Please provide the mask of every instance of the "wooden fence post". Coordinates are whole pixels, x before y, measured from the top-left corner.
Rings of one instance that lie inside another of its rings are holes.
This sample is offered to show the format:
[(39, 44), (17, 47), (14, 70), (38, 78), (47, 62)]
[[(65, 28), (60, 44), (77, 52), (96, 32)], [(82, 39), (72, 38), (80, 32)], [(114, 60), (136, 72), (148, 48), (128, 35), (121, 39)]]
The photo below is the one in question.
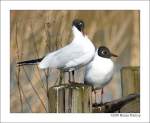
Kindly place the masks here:
[[(121, 70), (121, 75), (122, 91), (122, 96), (124, 97), (132, 93), (140, 93), (140, 67), (123, 67)], [(126, 113), (134, 112), (132, 113), (136, 112), (140, 112), (140, 100), (139, 98), (129, 103), (122, 108), (121, 109), (120, 111), (125, 113), (128, 112)]]
[(92, 112), (92, 99), (91, 95), (92, 91), (92, 87), (87, 85), (76, 83), (72, 83), (70, 84), (65, 84), (54, 86), (50, 88), (49, 89), (49, 112), (54, 113), (88, 113)]

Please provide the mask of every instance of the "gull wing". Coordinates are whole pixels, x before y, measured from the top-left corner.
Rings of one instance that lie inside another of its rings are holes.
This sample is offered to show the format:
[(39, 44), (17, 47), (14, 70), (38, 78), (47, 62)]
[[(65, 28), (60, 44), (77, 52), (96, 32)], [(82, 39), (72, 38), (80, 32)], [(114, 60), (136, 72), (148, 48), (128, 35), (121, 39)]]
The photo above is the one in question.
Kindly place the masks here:
[(72, 43), (68, 45), (63, 48), (60, 49), (54, 52), (50, 53), (40, 62), (39, 67), (42, 69), (49, 68), (47, 67), (54, 68), (62, 68), (66, 67), (67, 64), (72, 61), (81, 57), (85, 54), (84, 51), (80, 45), (73, 43)]

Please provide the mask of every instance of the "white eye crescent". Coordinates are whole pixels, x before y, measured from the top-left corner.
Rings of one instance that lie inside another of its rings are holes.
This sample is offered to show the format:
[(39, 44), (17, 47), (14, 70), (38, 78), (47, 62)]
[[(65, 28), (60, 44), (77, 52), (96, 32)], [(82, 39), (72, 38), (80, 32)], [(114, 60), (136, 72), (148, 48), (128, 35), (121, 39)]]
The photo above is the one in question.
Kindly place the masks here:
[(82, 25), (81, 21), (79, 24), (80, 25)]
[(106, 51), (101, 51), (103, 52), (101, 53), (105, 55), (106, 53)]

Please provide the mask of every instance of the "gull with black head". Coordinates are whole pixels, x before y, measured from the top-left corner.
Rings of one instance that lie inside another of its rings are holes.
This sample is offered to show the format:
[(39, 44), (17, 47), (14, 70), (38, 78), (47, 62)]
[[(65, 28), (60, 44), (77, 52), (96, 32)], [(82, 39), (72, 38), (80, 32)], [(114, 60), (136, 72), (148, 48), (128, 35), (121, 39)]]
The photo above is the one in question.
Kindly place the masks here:
[(94, 46), (87, 36), (84, 33), (84, 26), (85, 26), (83, 21), (78, 19), (74, 19), (76, 20), (73, 20), (72, 25), (73, 39), (71, 43), (66, 46), (55, 51), (47, 54), (47, 55), (39, 59), (29, 60), (17, 63), (19, 66), (24, 65), (36, 64), (39, 63), (39, 65), (38, 65), (40, 69), (53, 68), (59, 69), (65, 72), (69, 72), (69, 82), (71, 81), (71, 77), (70, 73), (72, 72), (73, 76), (73, 81), (75, 81), (74, 78), (74, 71), (87, 64), (94, 58), (95, 51), (95, 47)]
[(96, 90), (101, 89), (102, 89), (101, 92), (101, 103), (103, 103), (102, 98), (103, 94), (103, 90), (104, 86), (105, 86), (109, 83), (112, 78), (114, 71), (114, 64), (112, 60), (111, 61), (111, 57), (116, 57), (118, 56), (114, 54), (110, 52), (110, 51), (107, 47), (103, 46), (100, 46), (95, 53), (94, 59), (87, 65), (86, 66), (85, 71), (85, 75), (84, 80), (85, 84), (92, 85), (93, 87), (93, 88), (95, 95), (95, 104), (96, 102)]

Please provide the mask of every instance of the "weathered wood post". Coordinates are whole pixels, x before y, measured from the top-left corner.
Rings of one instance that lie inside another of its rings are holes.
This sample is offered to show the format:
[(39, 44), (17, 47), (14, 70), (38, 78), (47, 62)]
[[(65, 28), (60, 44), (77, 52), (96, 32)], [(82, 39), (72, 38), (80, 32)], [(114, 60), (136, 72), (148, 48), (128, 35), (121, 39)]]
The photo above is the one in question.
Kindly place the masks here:
[(54, 86), (50, 88), (49, 89), (49, 112), (54, 113), (88, 113), (92, 112), (92, 99), (91, 95), (92, 91), (92, 87), (87, 85), (76, 83), (72, 83), (70, 84), (65, 84)]
[[(140, 67), (123, 67), (121, 70), (121, 75), (122, 91), (122, 96), (124, 97), (132, 93), (140, 93)], [(121, 112), (140, 112), (140, 99), (137, 99), (133, 101), (124, 106), (121, 110)]]

